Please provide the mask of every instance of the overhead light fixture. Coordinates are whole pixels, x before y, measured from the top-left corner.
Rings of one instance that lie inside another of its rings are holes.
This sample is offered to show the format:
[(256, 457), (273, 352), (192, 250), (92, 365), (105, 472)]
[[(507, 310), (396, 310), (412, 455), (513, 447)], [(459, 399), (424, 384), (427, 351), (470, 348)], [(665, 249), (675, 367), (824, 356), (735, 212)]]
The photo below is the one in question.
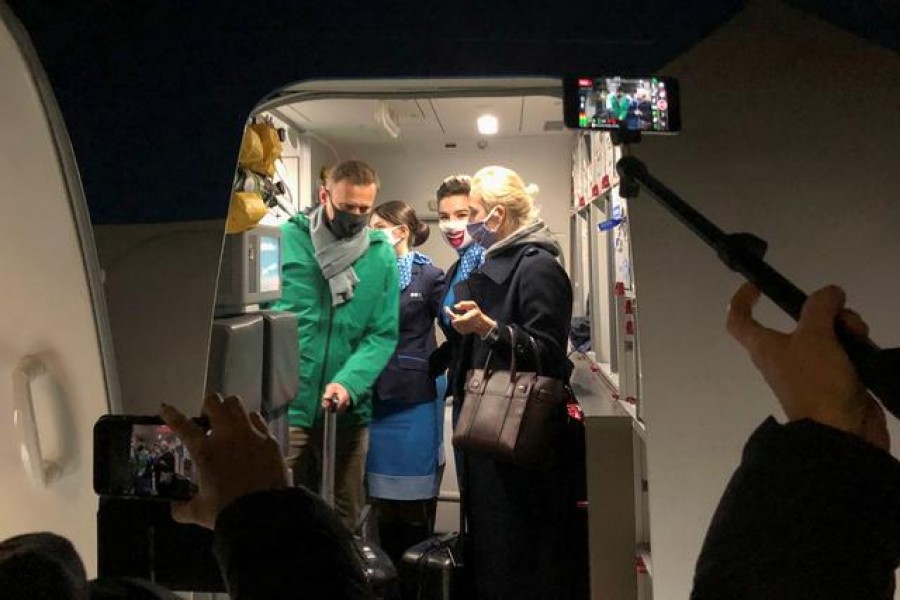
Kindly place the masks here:
[(400, 134), (400, 128), (396, 114), (388, 105), (384, 100), (378, 100), (375, 106), (375, 121), (381, 125), (391, 137), (398, 138)]
[(485, 114), (477, 117), (477, 129), (480, 134), (485, 135), (493, 135), (497, 133), (499, 129), (499, 125), (497, 117), (489, 114)]

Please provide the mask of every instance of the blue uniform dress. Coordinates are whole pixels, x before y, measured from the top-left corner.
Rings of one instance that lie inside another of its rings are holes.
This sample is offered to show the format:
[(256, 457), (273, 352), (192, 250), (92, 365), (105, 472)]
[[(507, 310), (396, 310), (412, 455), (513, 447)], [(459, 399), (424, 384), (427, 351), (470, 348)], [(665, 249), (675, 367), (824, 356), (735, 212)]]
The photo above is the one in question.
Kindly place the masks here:
[(374, 387), (373, 420), (370, 425), (370, 442), (367, 459), (367, 479), (369, 495), (374, 498), (393, 500), (421, 500), (437, 497), (439, 490), (438, 466), (443, 463), (443, 401), (446, 381), (443, 376), (437, 382), (428, 375), (428, 357), (435, 347), (435, 319), (439, 312), (444, 291), (444, 274), (423, 254), (412, 252), (397, 259), (400, 278), (400, 337), (396, 351)]

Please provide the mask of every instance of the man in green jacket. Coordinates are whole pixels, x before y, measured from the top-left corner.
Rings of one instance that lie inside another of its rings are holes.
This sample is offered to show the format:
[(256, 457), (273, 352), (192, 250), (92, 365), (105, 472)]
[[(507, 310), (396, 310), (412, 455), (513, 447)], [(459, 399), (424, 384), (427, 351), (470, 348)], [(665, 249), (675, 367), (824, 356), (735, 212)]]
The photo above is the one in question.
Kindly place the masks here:
[(308, 215), (298, 214), (282, 226), (283, 268), (282, 297), (272, 308), (293, 312), (298, 318), (300, 389), (289, 407), (290, 451), (287, 460), (297, 485), (302, 484), (318, 492), (323, 442), (323, 402), (336, 395), (338, 401), (338, 425), (335, 482), (335, 506), (347, 528), (353, 529), (364, 504), (363, 480), (368, 446), (368, 428), (372, 412), (370, 389), (393, 353), (398, 339), (399, 301), (398, 274), (394, 250), (382, 233), (368, 230), (366, 225), (376, 197), (378, 181), (375, 171), (362, 161), (349, 161), (336, 165), (319, 193), (321, 205)]
[(630, 97), (626, 96), (620, 86), (616, 91), (615, 94), (609, 96), (610, 111), (611, 111), (613, 118), (617, 119), (620, 123), (626, 120), (631, 103)]

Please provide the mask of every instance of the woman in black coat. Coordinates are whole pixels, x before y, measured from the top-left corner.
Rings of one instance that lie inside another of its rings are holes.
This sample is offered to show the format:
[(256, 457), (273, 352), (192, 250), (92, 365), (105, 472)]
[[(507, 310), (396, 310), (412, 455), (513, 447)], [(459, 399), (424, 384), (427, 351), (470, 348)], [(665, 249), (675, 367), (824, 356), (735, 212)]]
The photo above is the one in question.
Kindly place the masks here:
[[(533, 188), (527, 188), (517, 173), (502, 167), (486, 167), (473, 176), (470, 200), (483, 205), (487, 218), (471, 226), (472, 237), (487, 249), (485, 264), (453, 289), (457, 300), (452, 309), (452, 327), (465, 338), (459, 368), (452, 372), (451, 388), (456, 402), (463, 401), (467, 370), (484, 367), (490, 351), (492, 369), (508, 369), (515, 351), (519, 370), (536, 371), (536, 363), (528, 337), (536, 342), (544, 375), (567, 380), (572, 367), (567, 358), (567, 340), (570, 326), (572, 294), (569, 278), (558, 260), (562, 252), (542, 220), (536, 218), (532, 197)], [(565, 483), (565, 465), (561, 454), (548, 458), (553, 468), (533, 469), (502, 462), (475, 452), (464, 452), (464, 499), (467, 519), (466, 562), (467, 579), (472, 587), (469, 597), (479, 599), (566, 599), (574, 597), (579, 577), (573, 572), (567, 527), (573, 508)], [(510, 327), (515, 333), (516, 344), (513, 348)]]

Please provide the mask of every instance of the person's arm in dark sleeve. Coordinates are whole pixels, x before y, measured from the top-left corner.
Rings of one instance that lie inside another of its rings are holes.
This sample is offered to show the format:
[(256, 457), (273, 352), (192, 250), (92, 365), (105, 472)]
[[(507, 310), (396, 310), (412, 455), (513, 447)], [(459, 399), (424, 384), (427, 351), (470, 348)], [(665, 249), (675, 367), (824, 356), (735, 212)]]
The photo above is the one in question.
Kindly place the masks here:
[(513, 323), (497, 322), (498, 336), (492, 347), (504, 358), (509, 356), (512, 343), (508, 326), (513, 326), (516, 336), (516, 350), (519, 360), (528, 360), (532, 354), (528, 335), (533, 336), (543, 365), (559, 364), (566, 358), (568, 338), (571, 325), (572, 290), (569, 278), (557, 261), (547, 254), (540, 254), (533, 257), (526, 256), (521, 263), (529, 269), (518, 295), (520, 300), (518, 310), (522, 322)]
[(433, 351), (429, 357), (429, 376), (433, 378), (437, 377), (445, 372), (449, 366), (451, 360), (452, 348), (447, 335), (447, 330), (443, 328), (440, 316), (447, 283), (444, 272), (438, 270), (438, 272), (435, 276), (427, 301), (427, 306), (430, 314), (442, 328), (448, 340), (445, 340), (438, 348)]
[(447, 282), (444, 272), (438, 269), (434, 276), (433, 283), (427, 301), (428, 309), (433, 318), (437, 319), (440, 315), (442, 308), (443, 299), (447, 291)]
[(351, 542), (351, 536), (335, 515), (319, 497), (302, 487), (252, 493), (237, 499), (221, 511), (216, 521), (214, 544), (214, 552), (233, 600), (316, 599), (373, 599)]
[(749, 439), (740, 465), (730, 481), (714, 515), (696, 567), (692, 600), (731, 598), (768, 600), (893, 599), (894, 571), (900, 564), (900, 463), (887, 452), (853, 435), (807, 419), (779, 426), (771, 417)]
[(430, 354), (428, 361), (428, 369), (429, 377), (436, 378), (445, 372), (449, 367), (452, 356), (452, 344), (448, 341), (444, 341), (441, 345)]

